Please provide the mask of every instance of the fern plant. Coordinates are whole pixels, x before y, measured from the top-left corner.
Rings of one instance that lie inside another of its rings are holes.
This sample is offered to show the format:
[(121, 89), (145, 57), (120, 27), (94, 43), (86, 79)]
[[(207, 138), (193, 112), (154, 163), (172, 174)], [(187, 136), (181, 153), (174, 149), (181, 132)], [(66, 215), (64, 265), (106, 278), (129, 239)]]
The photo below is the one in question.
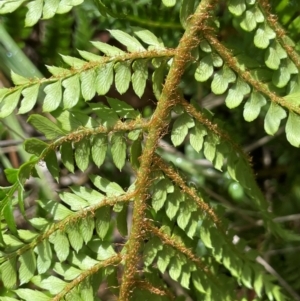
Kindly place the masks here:
[[(31, 137), (25, 140), (24, 149), (33, 156), (18, 168), (4, 170), (9, 186), (1, 188), (1, 230), (0, 234), (1, 256), (2, 301), (99, 300), (97, 293), (100, 285), (111, 292), (107, 300), (269, 300), (299, 300), (295, 291), (269, 274), (259, 262), (259, 254), (231, 229), (223, 207), (213, 203), (197, 183), (193, 186), (186, 172), (168, 160), (164, 150), (159, 148), (162, 138), (170, 133), (170, 140), (176, 148), (187, 140), (196, 153), (202, 154), (220, 174), (225, 174), (242, 187), (251, 206), (255, 209), (268, 233), (282, 240), (297, 241), (300, 237), (275, 222), (270, 206), (256, 181), (250, 157), (212, 113), (201, 108), (195, 100), (187, 101), (185, 92), (189, 80), (217, 95), (225, 95), (225, 105), (231, 109), (243, 105), (243, 118), (248, 122), (263, 117), (266, 134), (275, 135), (279, 129), (281, 121), (287, 118), (284, 128), (288, 142), (295, 147), (300, 147), (299, 69), (300, 61), (295, 44), (272, 13), (270, 0), (230, 0), (225, 2), (214, 0), (176, 0), (123, 2), (96, 0), (93, 7), (116, 28), (108, 30), (110, 35), (123, 46), (118, 47), (99, 41), (90, 42), (99, 52), (78, 51), (81, 58), (61, 55), (63, 62), (70, 67), (46, 66), (52, 75), (48, 78), (27, 78), (12, 72), (11, 77), (15, 87), (0, 89), (0, 117), (4, 118), (14, 113), (30, 115), (27, 122), (46, 138)], [(55, 181), (60, 182), (61, 171), (89, 173), (89, 167), (93, 166), (88, 185), (75, 185), (58, 192), (57, 199), (36, 199), (38, 209), (35, 217), (27, 217), (25, 212), (26, 184), (30, 178), (40, 177), (36, 166), (45, 165)], [(56, 14), (68, 13), (74, 6), (83, 4), (84, 0), (6, 0), (0, 2), (0, 13), (5, 14), (14, 11), (24, 3), (28, 9), (24, 25), (32, 26), (40, 20), (52, 18)], [(148, 82), (152, 82), (152, 89), (157, 101), (152, 113), (148, 118), (121, 99), (106, 96), (106, 102), (98, 101), (97, 95), (107, 95), (113, 84), (121, 96), (132, 86), (134, 93), (141, 98)], [(121, 186), (119, 179), (112, 181), (100, 175), (103, 164), (109, 160), (120, 170), (134, 170), (130, 187)], [(221, 35), (222, 24), (217, 13), (222, 4), (226, 5), (225, 10), (237, 33), (241, 33), (239, 43), (232, 43)], [(183, 34), (177, 44), (166, 46), (160, 28), (176, 35)], [(19, 209), (28, 223), (25, 229), (17, 226), (13, 213)], [(170, 11), (175, 18), (165, 23), (161, 14)], [(117, 29), (126, 23), (132, 25), (130, 33)], [(115, 243), (113, 237), (116, 230), (122, 238), (121, 243)], [(32, 113), (39, 99), (43, 112)], [(143, 9), (143, 18), (138, 12)]]

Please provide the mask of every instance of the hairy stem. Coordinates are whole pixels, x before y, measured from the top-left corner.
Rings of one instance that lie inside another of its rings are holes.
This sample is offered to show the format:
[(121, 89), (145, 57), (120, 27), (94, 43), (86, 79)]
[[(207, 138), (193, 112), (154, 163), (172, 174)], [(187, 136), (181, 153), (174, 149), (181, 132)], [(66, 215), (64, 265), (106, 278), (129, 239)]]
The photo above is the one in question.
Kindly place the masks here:
[(143, 237), (141, 233), (144, 227), (144, 223), (145, 213), (147, 208), (146, 203), (148, 196), (148, 189), (151, 183), (150, 178), (150, 171), (154, 155), (158, 142), (168, 125), (167, 119), (172, 108), (178, 100), (178, 87), (186, 66), (190, 61), (191, 56), (190, 53), (199, 43), (199, 36), (206, 21), (210, 16), (208, 13), (214, 0), (202, 0), (195, 13), (190, 19), (186, 30), (178, 46), (160, 98), (152, 119), (151, 126), (148, 137), (146, 141), (143, 153), (140, 158), (140, 167), (137, 174), (136, 188), (138, 192), (134, 200), (133, 220), (133, 224), (127, 246), (127, 251), (119, 298), (120, 301), (128, 301), (130, 297), (131, 291), (134, 285), (137, 272), (137, 263), (139, 262), (141, 245)]

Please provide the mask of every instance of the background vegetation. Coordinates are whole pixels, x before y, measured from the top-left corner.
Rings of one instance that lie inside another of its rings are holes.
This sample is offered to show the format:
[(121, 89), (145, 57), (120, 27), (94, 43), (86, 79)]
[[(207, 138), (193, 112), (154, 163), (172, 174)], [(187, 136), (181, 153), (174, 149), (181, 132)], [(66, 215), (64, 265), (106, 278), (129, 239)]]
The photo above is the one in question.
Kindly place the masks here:
[[(26, 300), (147, 300), (300, 300), (299, 256), (300, 246), (298, 236), (300, 225), (299, 98), (300, 1), (284, 0), (256, 1), (249, 0), (201, 1), (203, 8), (196, 16), (202, 20), (201, 26), (190, 15), (196, 10), (200, 1), (141, 1), (44, 1), (44, 18), (28, 16), (28, 7), (40, 1), (7, 1), (0, 2), (0, 84), (4, 87), (32, 87), (40, 81), (36, 78), (55, 78), (36, 92), (36, 97), (22, 92), (21, 112), (16, 110), (14, 90), (0, 90), (0, 123), (1, 244), (1, 301)], [(70, 105), (59, 100), (49, 86), (61, 75), (59, 86), (66, 90), (76, 90), (76, 83), (65, 80), (91, 66), (104, 64), (99, 55), (99, 51), (107, 57), (129, 54), (132, 72), (142, 70), (136, 77), (147, 77), (143, 84), (133, 79), (129, 87), (123, 87), (126, 71), (111, 86), (103, 82), (109, 89), (93, 96), (92, 88), (83, 88), (81, 76), (81, 94), (76, 103), (72, 102), (74, 95), (70, 92)], [(175, 55), (184, 61), (179, 88), (167, 86), (166, 77)], [(126, 40), (126, 35), (107, 30), (119, 30), (137, 38), (149, 53), (144, 69), (134, 65), (139, 51)], [(151, 138), (156, 155), (151, 154), (148, 164), (144, 165), (140, 158)], [(189, 24), (197, 26), (194, 40), (188, 40)], [(141, 209), (142, 226), (134, 228), (139, 213)], [(136, 193), (137, 186), (147, 183), (144, 193)], [(50, 9), (60, 2), (62, 15)], [(107, 50), (104, 46), (90, 41), (107, 43), (116, 47)], [(156, 128), (160, 139), (156, 142), (150, 128)], [(248, 83), (248, 87), (238, 88), (237, 79)], [(159, 116), (167, 117), (167, 123), (159, 123)], [(73, 57), (92, 62), (85, 65)], [(49, 125), (40, 115), (53, 122), (49, 130)], [(157, 101), (166, 104), (160, 110)], [(101, 127), (101, 132), (88, 132)], [(138, 28), (150, 30), (146, 34)], [(251, 83), (247, 71), (254, 78)], [(22, 4), (17, 10), (14, 3)], [(185, 55), (180, 57), (175, 49)]]

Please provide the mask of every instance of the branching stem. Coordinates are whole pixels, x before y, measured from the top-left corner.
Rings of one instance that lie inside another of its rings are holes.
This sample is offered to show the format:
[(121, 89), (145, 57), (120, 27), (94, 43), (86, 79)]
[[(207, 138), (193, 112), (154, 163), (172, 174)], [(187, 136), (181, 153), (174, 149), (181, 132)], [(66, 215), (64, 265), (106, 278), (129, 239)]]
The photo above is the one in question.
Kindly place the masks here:
[(151, 166), (153, 161), (154, 154), (159, 140), (165, 131), (168, 124), (168, 117), (172, 108), (178, 101), (178, 89), (181, 78), (185, 70), (186, 65), (189, 63), (191, 50), (195, 48), (199, 43), (199, 37), (205, 23), (210, 16), (208, 12), (214, 0), (203, 0), (199, 5), (194, 15), (189, 20), (186, 31), (180, 41), (173, 58), (173, 62), (171, 66), (156, 109), (151, 120), (151, 127), (145, 145), (143, 153), (140, 158), (140, 167), (137, 174), (136, 188), (138, 193), (134, 200), (133, 221), (132, 229), (128, 241), (126, 258), (120, 290), (119, 301), (129, 301), (130, 297), (135, 281), (137, 274), (137, 264), (140, 258), (140, 251), (142, 243), (142, 239), (141, 232), (144, 227), (144, 223), (145, 213), (147, 208), (146, 201), (148, 197), (148, 189), (151, 184), (150, 175)]

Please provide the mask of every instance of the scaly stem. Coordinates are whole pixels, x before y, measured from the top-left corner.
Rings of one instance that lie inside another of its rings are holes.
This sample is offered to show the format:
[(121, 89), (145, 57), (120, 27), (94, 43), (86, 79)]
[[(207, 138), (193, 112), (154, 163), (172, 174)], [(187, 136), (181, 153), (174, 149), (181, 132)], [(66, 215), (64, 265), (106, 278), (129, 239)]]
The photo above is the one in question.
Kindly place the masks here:
[(149, 134), (142, 154), (140, 158), (140, 167), (138, 171), (136, 184), (137, 194), (134, 200), (133, 223), (129, 239), (126, 247), (127, 253), (125, 256), (125, 262), (124, 271), (121, 283), (119, 301), (129, 301), (130, 295), (135, 283), (135, 279), (138, 271), (137, 267), (140, 257), (140, 251), (142, 244), (145, 213), (147, 208), (146, 201), (148, 197), (148, 190), (151, 183), (150, 172), (154, 154), (159, 140), (165, 131), (169, 123), (168, 118), (171, 110), (179, 100), (178, 87), (186, 66), (190, 62), (191, 56), (191, 50), (195, 48), (199, 43), (199, 36), (205, 25), (206, 21), (210, 17), (209, 13), (212, 9), (212, 4), (215, 0), (203, 0), (199, 5), (194, 15), (190, 17), (187, 28), (178, 46), (171, 66), (160, 98), (152, 119)]

